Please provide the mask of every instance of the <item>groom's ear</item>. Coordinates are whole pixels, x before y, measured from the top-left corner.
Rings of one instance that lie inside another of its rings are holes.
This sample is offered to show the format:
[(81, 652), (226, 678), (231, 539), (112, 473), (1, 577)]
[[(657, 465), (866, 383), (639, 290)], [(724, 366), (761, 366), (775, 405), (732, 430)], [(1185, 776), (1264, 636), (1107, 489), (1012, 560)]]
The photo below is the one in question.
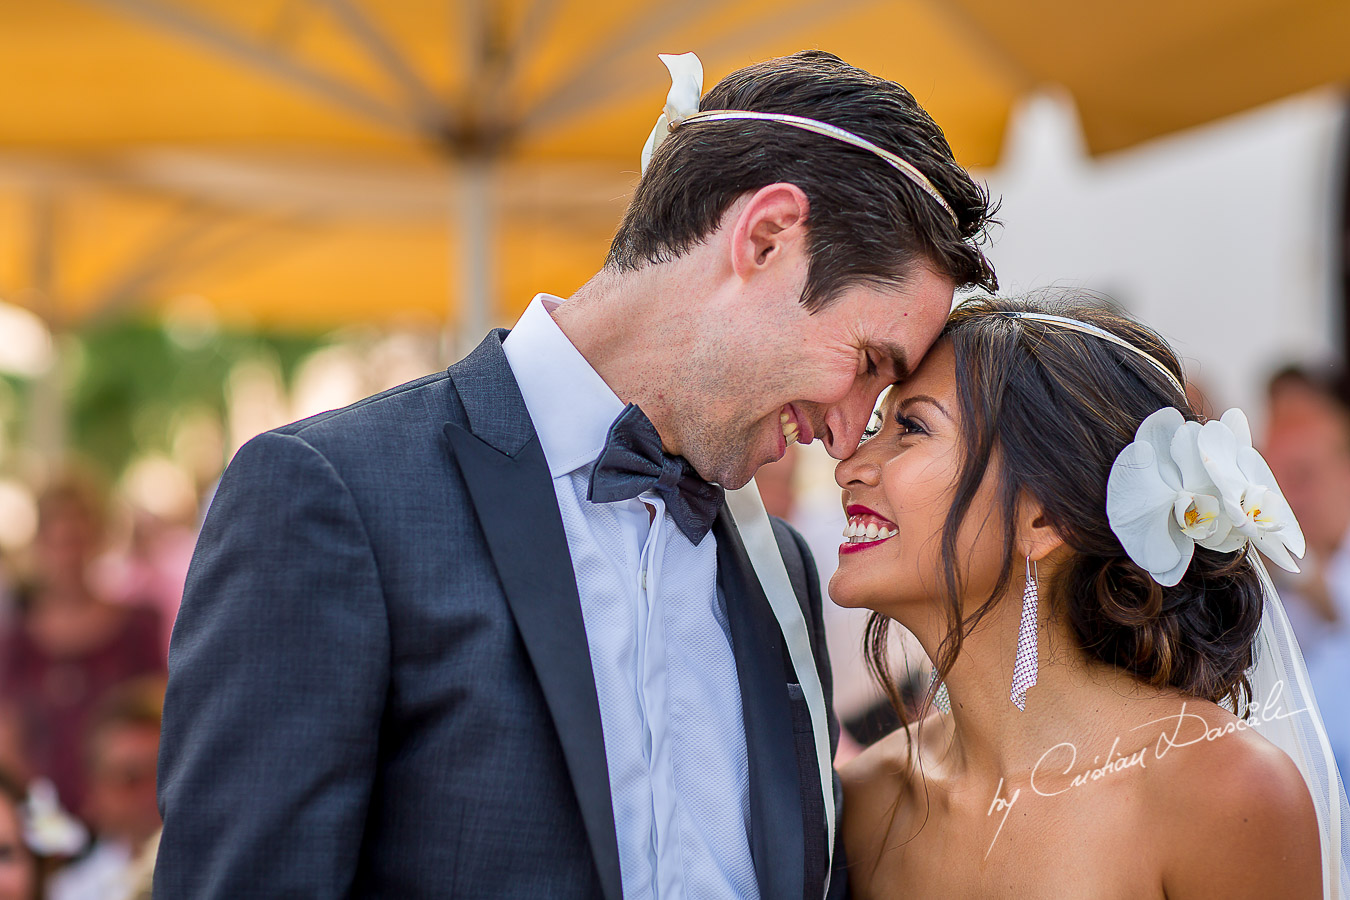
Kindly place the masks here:
[(1064, 539), (1050, 523), (1040, 503), (1034, 499), (1024, 495), (1019, 505), (1018, 520), (1019, 529), (1017, 542), (1020, 554), (1034, 562), (1038, 562), (1064, 546)]
[(793, 252), (804, 252), (806, 248), (806, 225), (810, 202), (798, 186), (786, 182), (764, 186), (751, 195), (736, 215), (729, 235), (732, 269), (743, 281), (772, 266)]

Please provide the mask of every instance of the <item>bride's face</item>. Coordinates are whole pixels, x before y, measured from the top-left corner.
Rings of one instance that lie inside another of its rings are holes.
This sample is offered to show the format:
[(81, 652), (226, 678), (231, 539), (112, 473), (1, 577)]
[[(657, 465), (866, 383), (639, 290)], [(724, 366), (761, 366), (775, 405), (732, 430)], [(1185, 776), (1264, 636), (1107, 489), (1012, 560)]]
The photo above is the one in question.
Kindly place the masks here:
[[(840, 606), (872, 608), (914, 627), (941, 608), (938, 602), (945, 594), (941, 545), (943, 527), (950, 509), (963, 462), (961, 422), (959, 416), (952, 347), (942, 340), (928, 353), (914, 375), (891, 389), (883, 401), (881, 430), (865, 441), (854, 455), (837, 466), (835, 479), (843, 489), (843, 504), (850, 528), (864, 534), (846, 538), (839, 551), (839, 566), (830, 583), (830, 597)], [(1003, 527), (997, 504), (997, 459), (990, 465), (958, 532), (956, 562), (966, 596), (986, 598), (1001, 572)]]

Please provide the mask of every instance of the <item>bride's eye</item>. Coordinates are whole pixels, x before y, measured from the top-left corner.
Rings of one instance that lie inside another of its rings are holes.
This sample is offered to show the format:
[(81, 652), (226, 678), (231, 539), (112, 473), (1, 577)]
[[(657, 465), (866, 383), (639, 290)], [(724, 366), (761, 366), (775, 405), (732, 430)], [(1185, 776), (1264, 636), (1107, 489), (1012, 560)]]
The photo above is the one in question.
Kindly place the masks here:
[(868, 425), (863, 431), (860, 443), (864, 442), (879, 433), (882, 428), (884, 421), (882, 414), (879, 410), (874, 410)]
[(897, 413), (895, 419), (900, 431), (902, 437), (910, 435), (918, 435), (927, 434), (926, 430), (920, 422), (910, 417)]

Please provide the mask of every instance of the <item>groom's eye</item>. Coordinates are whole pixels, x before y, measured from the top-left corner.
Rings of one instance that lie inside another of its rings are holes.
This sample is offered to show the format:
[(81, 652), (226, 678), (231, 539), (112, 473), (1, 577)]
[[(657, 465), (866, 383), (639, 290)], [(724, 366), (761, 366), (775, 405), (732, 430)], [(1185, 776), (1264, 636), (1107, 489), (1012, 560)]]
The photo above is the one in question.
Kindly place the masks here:
[(880, 410), (874, 410), (868, 425), (864, 430), (860, 443), (869, 439), (879, 433), (882, 428), (884, 420)]

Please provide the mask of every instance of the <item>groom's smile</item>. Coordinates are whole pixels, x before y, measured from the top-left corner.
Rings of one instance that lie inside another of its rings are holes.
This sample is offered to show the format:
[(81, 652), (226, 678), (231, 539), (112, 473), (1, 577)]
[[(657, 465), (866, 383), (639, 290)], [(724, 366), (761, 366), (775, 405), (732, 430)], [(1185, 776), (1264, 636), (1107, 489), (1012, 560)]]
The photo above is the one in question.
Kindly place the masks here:
[(785, 454), (787, 446), (794, 443), (809, 444), (815, 439), (814, 429), (810, 421), (799, 412), (793, 404), (787, 404), (782, 409), (780, 416), (780, 424), (784, 441), (780, 449), (779, 459)]
[[(940, 331), (954, 291), (950, 281), (921, 268), (900, 288), (853, 287), (824, 309), (811, 313), (796, 307), (771, 325), (747, 317), (741, 326), (733, 362), (718, 361), (689, 379), (707, 399), (701, 405), (701, 416), (679, 416), (680, 446), (703, 476), (730, 488), (742, 486), (759, 466), (782, 459), (791, 443), (809, 444), (819, 439), (833, 458), (846, 459), (855, 451), (880, 392), (904, 375), (897, 358), (914, 367)], [(772, 397), (778, 402), (769, 409), (746, 417), (747, 404)]]

